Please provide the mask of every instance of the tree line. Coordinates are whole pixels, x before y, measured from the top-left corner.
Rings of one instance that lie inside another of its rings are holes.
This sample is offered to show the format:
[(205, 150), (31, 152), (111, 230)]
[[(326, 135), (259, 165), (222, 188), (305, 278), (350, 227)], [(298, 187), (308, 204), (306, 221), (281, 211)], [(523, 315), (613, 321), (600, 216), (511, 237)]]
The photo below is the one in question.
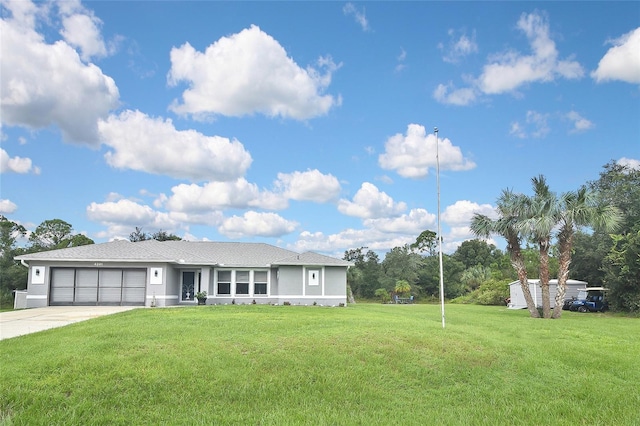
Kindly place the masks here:
[[(604, 166), (599, 179), (588, 183), (575, 191), (557, 194), (550, 189), (543, 175), (532, 178), (533, 196), (528, 196), (509, 189), (503, 190), (497, 201), (498, 219), (475, 214), (470, 227), (480, 239), (464, 241), (452, 255), (443, 255), (444, 294), (452, 302), (491, 304), (502, 304), (509, 295), (508, 283), (520, 280), (532, 318), (541, 316), (525, 284), (529, 278), (540, 278), (543, 295), (542, 317), (560, 318), (567, 278), (587, 281), (589, 286), (607, 286), (610, 307), (615, 310), (640, 313), (640, 171), (611, 161)], [(387, 299), (390, 293), (398, 292), (397, 286), (409, 283), (412, 293), (424, 300), (437, 300), (439, 296), (439, 261), (436, 255), (437, 235), (428, 229), (417, 237), (415, 243), (395, 248), (386, 253), (383, 260), (373, 251), (363, 247), (346, 251), (343, 258), (355, 264), (348, 272), (348, 287), (356, 298), (369, 299), (376, 298)], [(505, 237), (507, 244), (505, 252), (483, 241), (492, 235)], [(550, 308), (549, 281), (555, 277), (559, 281), (554, 310)]]

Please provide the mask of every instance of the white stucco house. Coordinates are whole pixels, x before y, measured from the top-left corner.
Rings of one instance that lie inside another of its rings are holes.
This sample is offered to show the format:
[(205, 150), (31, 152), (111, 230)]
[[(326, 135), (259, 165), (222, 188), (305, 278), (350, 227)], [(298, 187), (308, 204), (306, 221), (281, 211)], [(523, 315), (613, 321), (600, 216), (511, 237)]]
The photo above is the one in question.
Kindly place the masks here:
[(135, 243), (124, 240), (29, 254), (15, 257), (29, 268), (26, 299), (28, 308), (56, 305), (119, 305), (164, 306), (196, 303), (195, 292), (207, 291), (207, 304), (251, 303), (272, 304), (293, 304), (346, 305), (346, 275), (350, 262), (312, 252), (299, 253), (262, 243), (163, 241), (149, 240)]

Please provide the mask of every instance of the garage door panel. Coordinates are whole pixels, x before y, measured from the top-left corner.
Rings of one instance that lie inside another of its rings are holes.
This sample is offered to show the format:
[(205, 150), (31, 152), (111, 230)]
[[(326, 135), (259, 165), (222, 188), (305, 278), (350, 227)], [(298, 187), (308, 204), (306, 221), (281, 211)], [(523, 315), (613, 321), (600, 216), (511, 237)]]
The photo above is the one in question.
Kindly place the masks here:
[(100, 287), (115, 287), (120, 288), (122, 285), (122, 281), (123, 271), (119, 269), (115, 270), (109, 269), (100, 270)]
[(85, 305), (103, 304), (116, 305), (120, 304), (127, 305), (144, 305), (146, 295), (146, 269), (136, 269), (66, 268), (52, 268), (51, 273), (50, 296), (50, 304), (74, 305), (72, 304)]
[(93, 269), (76, 269), (76, 278), (75, 283), (76, 287), (91, 287), (96, 288), (98, 285), (98, 271)]
[(120, 287), (115, 288), (113, 287), (100, 287), (99, 292), (99, 303), (107, 303), (111, 304), (116, 303), (116, 304), (120, 303), (121, 299), (121, 291), (122, 291)]
[(51, 274), (51, 285), (50, 304), (69, 304), (73, 303), (74, 297), (75, 270), (70, 268), (65, 268), (63, 269), (52, 269)]

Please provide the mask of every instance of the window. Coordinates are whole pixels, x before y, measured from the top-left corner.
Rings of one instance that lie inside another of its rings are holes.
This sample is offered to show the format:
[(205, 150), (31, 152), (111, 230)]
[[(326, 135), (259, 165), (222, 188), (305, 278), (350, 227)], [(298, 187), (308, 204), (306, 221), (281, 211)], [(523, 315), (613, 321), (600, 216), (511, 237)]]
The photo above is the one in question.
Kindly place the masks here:
[(267, 295), (267, 271), (254, 271), (254, 295)]
[(236, 295), (249, 295), (249, 271), (236, 271)]
[(218, 283), (217, 294), (222, 295), (227, 295), (231, 294), (231, 271), (218, 271)]

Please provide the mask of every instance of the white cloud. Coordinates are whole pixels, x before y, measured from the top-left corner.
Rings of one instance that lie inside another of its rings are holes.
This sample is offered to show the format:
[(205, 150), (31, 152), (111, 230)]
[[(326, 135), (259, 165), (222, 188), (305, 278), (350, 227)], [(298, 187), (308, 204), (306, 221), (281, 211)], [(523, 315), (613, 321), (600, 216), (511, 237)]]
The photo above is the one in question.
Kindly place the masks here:
[(303, 70), (288, 56), (284, 48), (274, 39), (254, 25), (228, 37), (222, 37), (203, 52), (198, 52), (188, 42), (170, 52), (171, 66), (167, 79), (172, 86), (184, 81), (191, 87), (183, 92), (182, 104), (175, 100), (170, 109), (180, 114), (190, 114), (197, 118), (203, 118), (211, 115), (240, 116), (256, 113), (260, 113), (270, 117), (282, 117), (303, 120), (326, 114), (332, 106), (340, 105), (341, 99), (323, 93), (330, 83), (332, 74), (338, 67), (330, 58), (320, 58), (317, 65), (321, 71), (312, 67)]
[(477, 97), (476, 89), (472, 88), (464, 88), (456, 89), (451, 82), (447, 85), (439, 84), (434, 91), (433, 96), (439, 103), (461, 106), (469, 105), (475, 101)]
[(9, 8), (13, 16), (0, 20), (0, 33), (2, 33), (2, 61), (0, 61), (1, 85), (1, 110), (2, 122), (9, 125), (40, 129), (55, 125), (59, 127), (66, 141), (98, 145), (97, 120), (119, 105), (119, 93), (114, 81), (111, 77), (104, 75), (96, 65), (83, 63), (75, 49), (61, 39), (52, 44), (46, 43), (43, 36), (35, 31), (37, 17), (44, 13), (46, 5), (41, 9), (23, 2), (4, 2), (3, 6)]
[(135, 202), (126, 199), (122, 199), (116, 202), (111, 201), (103, 203), (91, 203), (87, 208), (87, 215), (90, 220), (97, 221), (103, 223), (116, 223), (137, 226), (140, 224), (146, 224), (154, 221), (157, 216), (158, 212), (148, 206), (139, 204)]
[(25, 174), (31, 172), (36, 174), (40, 174), (40, 168), (32, 166), (32, 160), (28, 158), (23, 158), (18, 156), (11, 158), (7, 152), (4, 149), (0, 148), (0, 174), (5, 173), (11, 172), (21, 174)]
[(0, 199), (0, 213), (3, 214), (9, 214), (13, 213), (17, 210), (18, 206), (14, 203), (8, 199)]
[[(114, 167), (195, 180), (211, 179), (227, 181), (236, 179), (244, 174), (251, 164), (252, 158), (239, 141), (216, 136), (206, 136), (194, 130), (177, 130), (170, 119), (152, 118), (139, 111), (126, 110), (117, 116), (112, 115), (108, 119), (99, 121), (99, 130), (104, 143), (113, 149), (105, 154), (106, 162)], [(175, 160), (179, 152), (180, 161)]]
[(456, 227), (468, 227), (474, 214), (478, 213), (493, 218), (497, 217), (496, 216), (495, 208), (488, 204), (480, 204), (466, 200), (460, 200), (451, 205), (449, 205), (442, 214), (442, 221), (446, 223), (453, 228)]
[(639, 27), (610, 42), (613, 45), (602, 58), (599, 62), (597, 69), (591, 73), (591, 77), (595, 79), (598, 83), (613, 80), (618, 80), (629, 83), (636, 84), (640, 83), (640, 27)]
[(550, 38), (549, 29), (549, 24), (544, 16), (536, 13), (522, 15), (517, 24), (517, 28), (526, 34), (533, 51), (531, 55), (523, 55), (514, 51), (509, 51), (505, 53), (496, 55), (492, 62), (484, 66), (483, 72), (479, 79), (479, 86), (481, 91), (486, 94), (498, 94), (512, 91), (524, 84), (541, 81), (545, 82), (552, 81), (558, 77), (573, 79), (582, 77), (584, 72), (579, 62), (559, 60), (555, 42)]
[(388, 195), (384, 192), (382, 192), (374, 185), (368, 182), (364, 182), (351, 201), (345, 199), (341, 199), (338, 204), (338, 210), (345, 215), (357, 217), (365, 219), (392, 217), (400, 215), (406, 208), (405, 202), (396, 202)]
[(430, 213), (424, 209), (413, 209), (407, 214), (403, 214), (399, 217), (391, 218), (365, 219), (364, 226), (386, 233), (396, 233), (412, 235), (418, 235), (426, 229), (433, 227), (436, 222), (436, 215)]
[(242, 177), (235, 181), (227, 182), (209, 182), (202, 186), (194, 184), (181, 184), (173, 187), (171, 196), (166, 200), (165, 205), (169, 210), (190, 213), (233, 208), (240, 209), (254, 207), (273, 209), (281, 209), (287, 207), (287, 200), (283, 197), (273, 193), (261, 192), (256, 185), (247, 181)]
[(570, 59), (564, 60), (559, 59), (555, 43), (550, 36), (549, 24), (545, 16), (537, 13), (522, 14), (517, 24), (517, 29), (525, 34), (529, 42), (532, 52), (528, 55), (512, 50), (492, 55), (488, 63), (484, 65), (481, 75), (476, 79), (470, 82), (470, 87), (455, 89), (451, 83), (447, 85), (439, 84), (433, 94), (435, 100), (445, 104), (467, 105), (473, 102), (482, 94), (491, 95), (513, 92), (523, 85), (536, 82), (550, 82), (558, 78), (575, 79), (581, 78), (584, 74), (582, 66), (576, 61)]
[(578, 113), (574, 111), (571, 111), (564, 116), (573, 123), (573, 127), (570, 131), (570, 133), (578, 133), (586, 131), (594, 127), (593, 123), (587, 119), (583, 117)]
[(352, 3), (348, 1), (343, 8), (343, 13), (347, 16), (353, 16), (357, 24), (359, 24), (363, 31), (369, 31), (370, 27), (366, 16), (364, 7), (360, 10)]
[[(406, 135), (397, 134), (389, 138), (385, 144), (385, 153), (379, 156), (379, 163), (382, 168), (389, 170), (394, 170), (402, 177), (417, 178), (426, 176), (430, 167), (434, 169), (437, 165), (436, 156), (436, 137), (432, 134), (427, 135), (424, 127), (416, 124), (410, 124), (407, 129)], [(453, 145), (449, 139), (439, 138), (438, 151), (441, 169), (459, 171), (472, 169), (476, 166), (474, 162), (464, 157), (459, 147)]]
[(450, 63), (458, 63), (462, 58), (478, 51), (478, 47), (476, 41), (476, 35), (474, 30), (471, 36), (467, 36), (466, 32), (462, 31), (456, 31), (452, 29), (448, 30), (449, 40), (447, 45), (440, 44), (439, 46), (444, 52), (443, 61)]
[(289, 174), (283, 173), (278, 173), (278, 180), (275, 186), (283, 191), (284, 196), (290, 199), (312, 201), (319, 203), (329, 202), (335, 200), (339, 195), (341, 188), (340, 184), (337, 178), (330, 174), (326, 175), (316, 169), (303, 172), (297, 171)]
[(277, 237), (294, 232), (299, 223), (293, 221), (289, 221), (274, 213), (260, 213), (252, 211), (248, 211), (242, 216), (235, 216), (225, 219), (218, 229), (220, 233), (230, 238), (240, 238), (250, 236)]
[(69, 44), (79, 49), (81, 53), (81, 57), (84, 61), (88, 61), (93, 57), (103, 57), (108, 56), (109, 52), (101, 34), (102, 21), (91, 12), (82, 7), (79, 3), (69, 2), (61, 2), (62, 26), (60, 33)]
[(399, 247), (415, 242), (416, 236), (401, 235), (385, 233), (372, 229), (353, 229), (349, 228), (335, 234), (326, 235), (321, 232), (313, 232), (305, 231), (301, 232), (298, 239), (291, 247), (292, 250), (300, 252), (311, 251), (328, 253), (338, 258), (342, 258), (345, 247), (349, 248), (353, 248), (366, 246), (365, 251), (369, 250), (378, 251), (386, 251), (394, 247)]
[(617, 165), (618, 164), (622, 166), (625, 166), (631, 169), (640, 170), (640, 160), (638, 159), (634, 159), (623, 157), (617, 161)]

